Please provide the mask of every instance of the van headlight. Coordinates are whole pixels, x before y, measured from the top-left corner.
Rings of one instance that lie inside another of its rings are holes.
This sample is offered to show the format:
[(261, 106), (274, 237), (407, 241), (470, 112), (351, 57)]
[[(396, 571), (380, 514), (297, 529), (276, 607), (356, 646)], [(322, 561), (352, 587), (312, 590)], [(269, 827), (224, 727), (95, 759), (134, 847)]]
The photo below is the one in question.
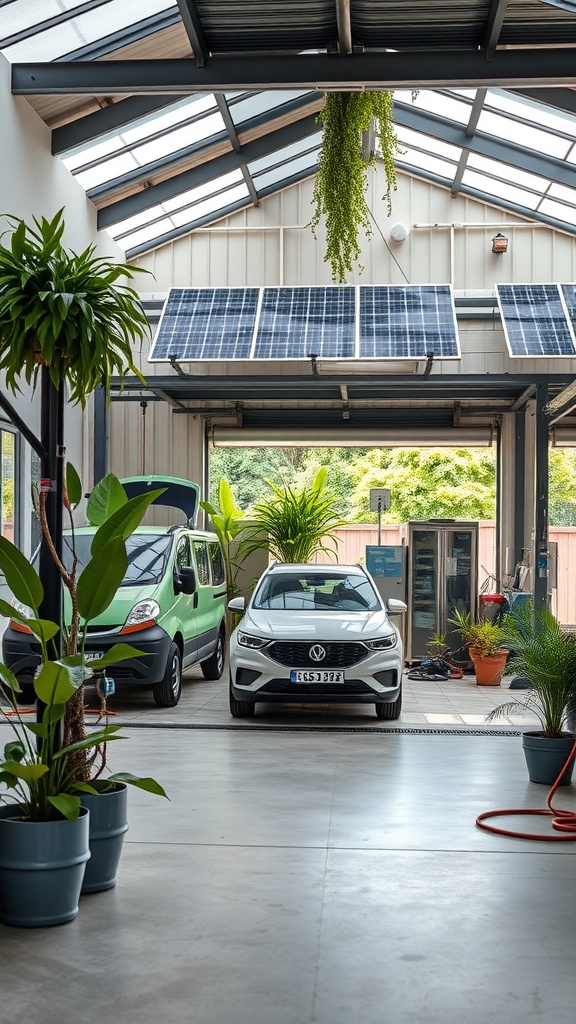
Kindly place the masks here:
[(153, 600), (146, 600), (137, 603), (132, 609), (119, 633), (122, 634), (139, 631), (150, 627), (156, 624), (157, 617), (160, 613), (160, 608), (158, 603)]
[(377, 651), (393, 648), (397, 643), (397, 633), (392, 633), (372, 641), (365, 641), (365, 644), (370, 650)]
[(260, 649), (266, 646), (270, 643), (270, 639), (266, 639), (242, 632), (238, 632), (237, 637), (237, 642), (239, 646), (252, 649)]

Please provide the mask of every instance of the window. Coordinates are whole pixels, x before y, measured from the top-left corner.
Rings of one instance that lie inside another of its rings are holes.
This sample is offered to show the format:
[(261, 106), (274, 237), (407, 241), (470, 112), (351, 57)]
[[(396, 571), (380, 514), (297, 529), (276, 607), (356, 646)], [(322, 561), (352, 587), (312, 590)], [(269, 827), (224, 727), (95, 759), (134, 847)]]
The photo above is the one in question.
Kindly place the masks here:
[(187, 537), (182, 537), (178, 543), (175, 558), (175, 560), (177, 571), (179, 571), (183, 568), (191, 567), (192, 566), (189, 542)]
[(196, 561), (199, 585), (208, 585), (210, 581), (210, 577), (208, 553), (206, 544), (202, 542), (196, 541), (194, 543), (194, 552)]
[(208, 546), (210, 559), (212, 580), (213, 586), (219, 586), (225, 584), (225, 570), (223, 557), (221, 548), (219, 542), (211, 542)]
[(0, 535), (15, 543), (16, 513), (16, 501), (17, 497), (16, 490), (16, 434), (11, 431), (0, 429)]

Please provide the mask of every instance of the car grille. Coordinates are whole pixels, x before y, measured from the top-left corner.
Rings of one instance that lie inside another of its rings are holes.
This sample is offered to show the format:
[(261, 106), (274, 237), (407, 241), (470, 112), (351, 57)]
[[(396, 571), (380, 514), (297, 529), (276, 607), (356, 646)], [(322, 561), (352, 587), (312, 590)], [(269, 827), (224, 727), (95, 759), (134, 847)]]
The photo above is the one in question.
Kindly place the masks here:
[[(275, 642), (265, 651), (270, 658), (287, 667), (311, 667), (319, 669), (326, 668), (345, 668), (356, 664), (368, 656), (368, 651), (363, 644), (355, 642), (328, 642), (316, 641), (312, 642)], [(326, 656), (319, 662), (310, 657), (310, 649), (315, 646), (322, 646), (326, 652)]]
[(365, 681), (356, 679), (347, 680), (342, 684), (335, 684), (331, 689), (325, 684), (293, 684), (285, 679), (272, 679), (258, 690), (258, 694), (266, 693), (275, 694), (289, 694), (291, 699), (296, 699), (306, 694), (326, 695), (329, 688), (332, 699), (336, 695), (363, 694), (374, 694), (373, 689)]

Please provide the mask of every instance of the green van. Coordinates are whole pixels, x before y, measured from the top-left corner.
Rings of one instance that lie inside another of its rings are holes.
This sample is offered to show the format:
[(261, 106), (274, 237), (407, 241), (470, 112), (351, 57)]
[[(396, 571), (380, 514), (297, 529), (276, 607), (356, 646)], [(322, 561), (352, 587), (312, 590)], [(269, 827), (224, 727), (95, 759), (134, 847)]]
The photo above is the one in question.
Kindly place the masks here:
[[(226, 577), (222, 551), (216, 534), (194, 529), (200, 488), (193, 482), (179, 478), (135, 477), (120, 480), (129, 498), (156, 488), (166, 488), (156, 504), (184, 511), (186, 525), (141, 526), (127, 539), (128, 569), (114, 600), (102, 615), (91, 622), (85, 650), (93, 658), (100, 657), (118, 641), (128, 642), (145, 653), (109, 668), (106, 673), (115, 680), (116, 690), (128, 684), (151, 688), (157, 706), (174, 707), (180, 699), (183, 669), (199, 663), (205, 679), (218, 679), (222, 675), (225, 658)], [(32, 703), (35, 699), (32, 678), (39, 659), (39, 649), (34, 636), (12, 619), (4, 633), (2, 646), (4, 662), (17, 677), (23, 690), (22, 703)], [(82, 566), (89, 560), (94, 527), (79, 527), (74, 532), (76, 553)], [(70, 561), (72, 553), (69, 537), (65, 532), (63, 540), (63, 559)]]

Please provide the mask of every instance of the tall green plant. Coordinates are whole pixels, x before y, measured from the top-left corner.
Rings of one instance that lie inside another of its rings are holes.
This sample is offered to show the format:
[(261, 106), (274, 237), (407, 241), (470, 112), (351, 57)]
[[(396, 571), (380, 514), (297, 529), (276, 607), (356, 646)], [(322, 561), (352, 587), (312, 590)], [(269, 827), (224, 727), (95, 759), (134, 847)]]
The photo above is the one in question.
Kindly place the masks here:
[(200, 507), (208, 513), (213, 527), (220, 541), (224, 556), (228, 592), (228, 596), (232, 597), (236, 590), (236, 579), (239, 566), (237, 561), (232, 557), (233, 543), (245, 526), (244, 511), (237, 507), (231, 487), (227, 480), (223, 478), (219, 481), (218, 496), (219, 508), (214, 507), (209, 501), (200, 501)]
[[(286, 484), (279, 486), (267, 481), (274, 494), (256, 504), (249, 518), (249, 533), (242, 549), (247, 554), (267, 544), (272, 557), (282, 562), (295, 563), (308, 563), (317, 552), (326, 551), (336, 558), (338, 541), (333, 532), (336, 528), (345, 524), (335, 512), (335, 496), (325, 491), (327, 473), (324, 467), (318, 472), (311, 487), (296, 491)], [(323, 541), (326, 537), (330, 546)]]
[(569, 715), (573, 716), (576, 711), (576, 638), (564, 631), (550, 609), (545, 608), (535, 611), (531, 602), (517, 608), (513, 605), (511, 611), (502, 624), (503, 640), (511, 648), (513, 655), (506, 669), (529, 680), (531, 688), (523, 692), (523, 697), (500, 705), (490, 713), (487, 720), (491, 721), (517, 711), (530, 711), (535, 714), (540, 723), (543, 735), (551, 739), (562, 735)]
[(364, 230), (368, 239), (372, 236), (372, 230), (366, 196), (367, 185), (366, 169), (376, 164), (376, 155), (372, 153), (364, 156), (362, 151), (361, 134), (368, 131), (375, 121), (386, 181), (384, 198), (390, 216), (392, 192), (397, 188), (395, 160), (399, 147), (393, 121), (393, 93), (385, 90), (342, 93), (326, 93), (322, 110), (316, 119), (323, 125), (323, 137), (313, 195), (315, 207), (311, 225), (315, 238), (318, 226), (324, 217), (326, 224), (326, 247), (325, 262), (330, 262), (333, 280), (343, 283), (360, 257), (361, 249), (358, 237), (360, 229)]
[(94, 245), (77, 254), (61, 245), (65, 224), (62, 209), (51, 220), (34, 218), (33, 227), (17, 217), (6, 216), (13, 232), (7, 244), (0, 244), (0, 369), (5, 371), (6, 384), (14, 393), (20, 390), (18, 379), (21, 375), (35, 387), (41, 365), (46, 365), (55, 388), (65, 379), (70, 389), (70, 402), (84, 406), (89, 395), (102, 383), (108, 393), (112, 374), (122, 379), (128, 371), (145, 380), (133, 361), (132, 342), (143, 338), (149, 324), (136, 290), (120, 282), (122, 278), (132, 278), (143, 269), (95, 256)]

